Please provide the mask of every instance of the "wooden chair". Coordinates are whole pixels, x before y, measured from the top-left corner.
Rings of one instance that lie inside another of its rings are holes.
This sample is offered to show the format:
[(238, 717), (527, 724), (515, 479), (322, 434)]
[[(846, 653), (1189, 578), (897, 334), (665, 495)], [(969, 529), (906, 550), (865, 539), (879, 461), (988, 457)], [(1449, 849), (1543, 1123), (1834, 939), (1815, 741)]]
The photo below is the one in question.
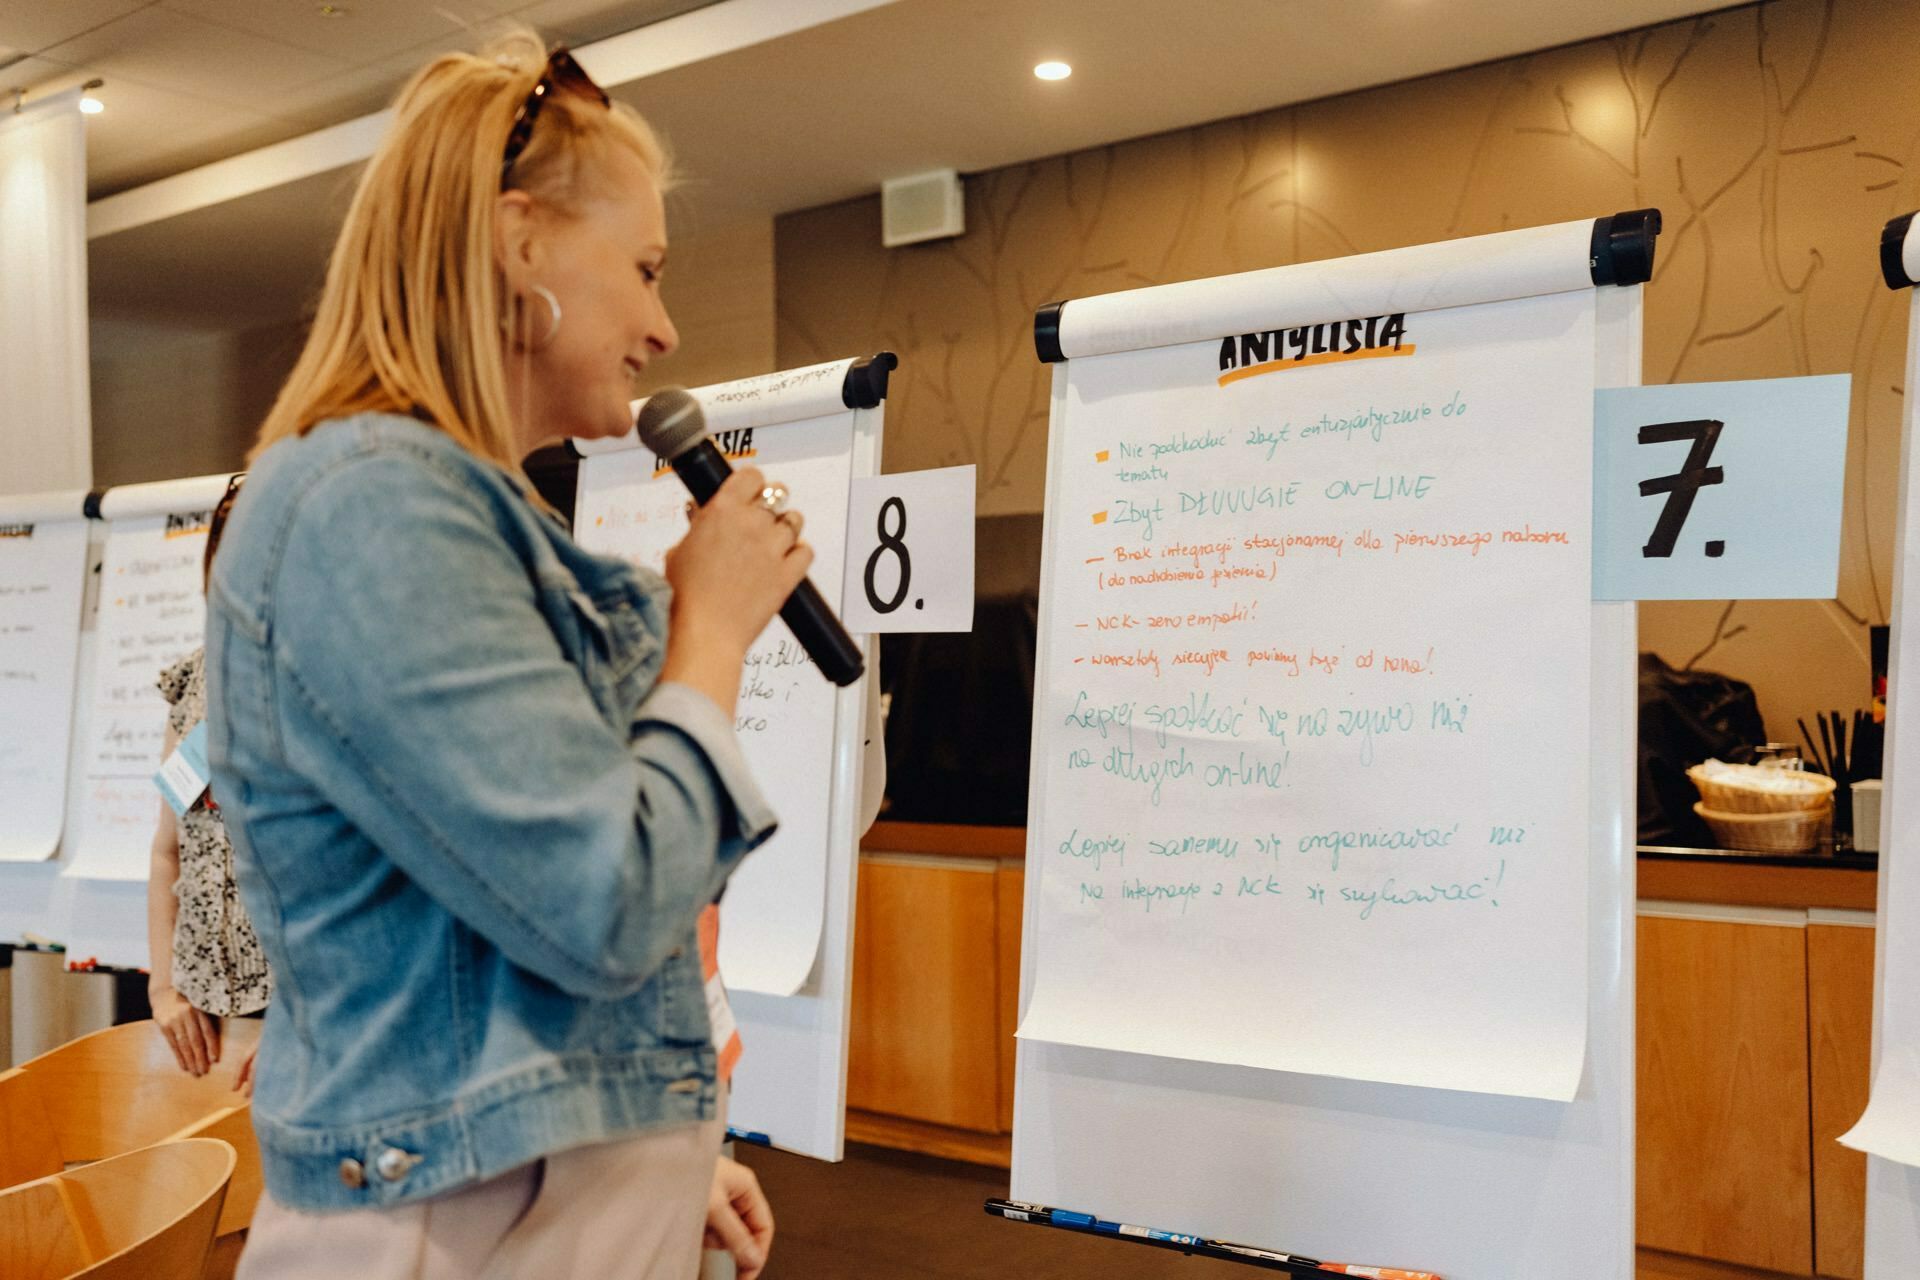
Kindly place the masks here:
[(150, 1146), (0, 1191), (0, 1275), (18, 1280), (200, 1280), (237, 1159), (232, 1146), (218, 1140), (192, 1139)]
[(73, 1165), (102, 1160), (165, 1141), (198, 1138), (221, 1139), (235, 1150), (237, 1162), (216, 1231), (221, 1237), (248, 1227), (261, 1190), (260, 1163), (246, 1099), (232, 1090), (233, 1073), (241, 1053), (258, 1040), (259, 1020), (230, 1018), (224, 1023), (221, 1061), (210, 1074), (196, 1079), (181, 1071), (158, 1029), (149, 1021), (124, 1024), (80, 1038), (0, 1074), (0, 1188), (59, 1173)]

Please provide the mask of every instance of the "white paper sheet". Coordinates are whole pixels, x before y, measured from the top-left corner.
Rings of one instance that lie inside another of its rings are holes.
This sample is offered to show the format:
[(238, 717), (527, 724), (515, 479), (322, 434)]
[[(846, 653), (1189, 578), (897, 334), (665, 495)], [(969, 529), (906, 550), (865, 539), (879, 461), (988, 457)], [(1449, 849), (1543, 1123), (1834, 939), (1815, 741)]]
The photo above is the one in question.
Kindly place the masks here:
[(869, 634), (972, 631), (975, 601), (976, 467), (968, 465), (875, 476), (853, 481), (846, 522), (848, 533), (843, 572), (844, 588), (837, 612), (849, 631)]
[[(726, 432), (765, 426), (775, 426), (838, 414), (846, 407), (843, 402), (846, 375), (856, 360), (848, 358), (795, 369), (755, 376), (699, 389), (697, 393), (709, 433), (717, 437)], [(630, 429), (625, 435), (609, 439), (573, 440), (574, 448), (583, 458), (640, 448), (636, 431)], [(636, 413), (644, 400), (634, 403)]]
[(19, 521), (0, 511), (0, 861), (39, 861), (55, 855), (62, 833), (85, 579), (88, 528), (76, 500), (63, 518)]
[(1374, 1081), (1564, 1100), (1576, 1093), (1585, 1043), (1593, 293), (1583, 291), (1407, 316), (1396, 355), (1378, 325), (1327, 342), (1273, 335), (1268, 354), (1215, 341), (1071, 362), (1061, 466), (1048, 497), (1047, 601), (1028, 868), (1041, 876), (1033, 989), (1020, 1036), (1059, 1043)]
[(1873, 1079), (1868, 1108), (1859, 1121), (1838, 1140), (1847, 1147), (1910, 1166), (1920, 1167), (1920, 1050), (1908, 1043), (1885, 1048)]
[(204, 633), (202, 570), (209, 512), (203, 509), (112, 520), (102, 562), (90, 704), (87, 709), (82, 801), (78, 847), (65, 875), (116, 880), (145, 880), (161, 799), (152, 778), (161, 761), (168, 706), (155, 684), (161, 672), (202, 645)]
[[(1920, 979), (1920, 876), (1898, 852), (1920, 846), (1920, 617), (1920, 488), (1920, 438), (1916, 437), (1912, 404), (1904, 412), (1888, 688), (1889, 700), (1879, 849), (1895, 852), (1882, 858), (1879, 874), (1879, 931), (1876, 941), (1875, 1066), (1868, 1107), (1859, 1122), (1838, 1140), (1846, 1146), (1905, 1165), (1920, 1166)], [(1910, 1196), (1910, 1180), (1895, 1179), (1869, 1161), (1869, 1197), (1874, 1203), (1884, 1199), (1889, 1217), (1909, 1214), (1920, 1196)], [(1888, 1255), (1903, 1259), (1913, 1243), (1883, 1236), (1869, 1212), (1868, 1260), (1886, 1265)], [(1906, 378), (1920, 377), (1920, 288), (1909, 292), (1910, 331)], [(1920, 244), (1910, 229), (1908, 248)]]
[[(720, 967), (729, 989), (790, 996), (806, 985), (819, 949), (825, 906), (836, 689), (823, 677), (777, 617), (749, 653), (735, 718), (745, 755), (781, 826), (734, 874), (722, 901)], [(590, 457), (582, 462), (574, 528), (582, 546), (660, 569), (666, 551), (685, 534), (687, 491), (670, 469), (656, 475), (654, 454), (638, 448)], [(748, 461), (791, 490), (793, 507), (811, 516), (805, 535), (817, 550), (811, 576), (825, 600), (839, 599), (853, 439), (853, 413), (846, 412), (755, 430)]]

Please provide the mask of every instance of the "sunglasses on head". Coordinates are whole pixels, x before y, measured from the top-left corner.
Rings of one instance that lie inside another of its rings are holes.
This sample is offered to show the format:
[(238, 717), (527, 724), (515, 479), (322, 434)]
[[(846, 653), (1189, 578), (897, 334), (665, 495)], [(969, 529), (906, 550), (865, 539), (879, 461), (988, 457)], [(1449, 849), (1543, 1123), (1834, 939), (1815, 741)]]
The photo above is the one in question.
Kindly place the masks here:
[(536, 121), (547, 98), (556, 91), (569, 90), (598, 101), (603, 106), (611, 106), (606, 92), (591, 79), (563, 44), (555, 48), (548, 60), (544, 73), (518, 109), (505, 148), (501, 170), (501, 188), (509, 188), (511, 170), (530, 142)]

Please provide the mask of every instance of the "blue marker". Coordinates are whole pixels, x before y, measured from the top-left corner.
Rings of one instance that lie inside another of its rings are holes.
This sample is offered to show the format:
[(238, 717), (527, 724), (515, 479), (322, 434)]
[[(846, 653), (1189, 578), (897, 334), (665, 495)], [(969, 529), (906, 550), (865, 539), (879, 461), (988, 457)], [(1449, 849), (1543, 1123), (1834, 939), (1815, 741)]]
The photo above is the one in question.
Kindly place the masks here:
[(1098, 1219), (1094, 1228), (1100, 1232), (1183, 1246), (1195, 1246), (1201, 1242), (1196, 1236)]
[(771, 1139), (766, 1133), (743, 1130), (729, 1126), (726, 1131), (727, 1137), (732, 1140), (744, 1142), (754, 1145), (765, 1147), (771, 1147)]

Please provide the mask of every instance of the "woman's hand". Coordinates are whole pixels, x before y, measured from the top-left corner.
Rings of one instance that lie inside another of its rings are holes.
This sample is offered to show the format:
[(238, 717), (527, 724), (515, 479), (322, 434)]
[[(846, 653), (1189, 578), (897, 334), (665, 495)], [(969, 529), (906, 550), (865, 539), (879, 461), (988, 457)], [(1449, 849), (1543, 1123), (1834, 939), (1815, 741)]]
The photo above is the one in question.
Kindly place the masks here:
[(766, 479), (757, 468), (747, 467), (733, 473), (705, 505), (695, 509), (687, 535), (666, 555), (665, 574), (674, 589), (667, 658), (661, 678), (694, 684), (730, 713), (737, 693), (740, 665), (747, 651), (811, 567), (813, 549), (800, 539), (802, 521), (796, 511), (777, 518), (759, 502)]
[(217, 1021), (193, 1006), (174, 987), (166, 986), (150, 991), (153, 1020), (172, 1050), (181, 1069), (196, 1077), (205, 1075), (220, 1058), (220, 1031)]
[(775, 1228), (769, 1204), (752, 1171), (734, 1160), (723, 1157), (717, 1161), (710, 1192), (705, 1239), (706, 1248), (727, 1251), (735, 1261), (739, 1280), (756, 1280), (766, 1265)]

